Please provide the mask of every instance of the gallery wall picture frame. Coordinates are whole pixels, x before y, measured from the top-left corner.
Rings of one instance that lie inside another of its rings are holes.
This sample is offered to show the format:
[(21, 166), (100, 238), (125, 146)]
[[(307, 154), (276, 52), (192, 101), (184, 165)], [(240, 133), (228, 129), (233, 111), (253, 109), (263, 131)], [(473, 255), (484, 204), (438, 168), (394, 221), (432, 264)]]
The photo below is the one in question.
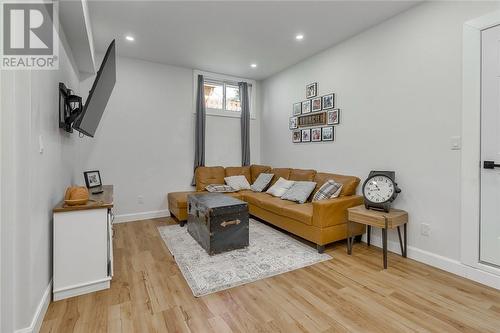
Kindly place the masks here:
[(295, 116), (300, 115), (302, 112), (302, 105), (299, 101), (298, 103), (294, 103), (293, 106), (293, 110), (292, 115)]
[(327, 127), (323, 127), (322, 130), (322, 141), (334, 141), (334, 128), (333, 126), (329, 126)]
[(301, 131), (300, 129), (298, 130), (293, 130), (292, 133), (292, 142), (295, 143), (300, 143), (301, 141)]
[(331, 109), (335, 107), (335, 94), (333, 93), (330, 94), (322, 96), (322, 107), (324, 110), (327, 109)]
[(317, 142), (322, 141), (322, 129), (319, 127), (315, 128), (312, 128), (311, 131), (311, 141), (313, 142)]
[(316, 82), (306, 85), (306, 98), (312, 98), (317, 96), (318, 88), (318, 84), (319, 83)]
[(301, 132), (301, 141), (304, 142), (310, 142), (311, 140), (311, 130), (309, 129), (302, 129)]
[(302, 114), (310, 113), (311, 111), (311, 100), (307, 100), (302, 102)]
[(290, 117), (289, 120), (289, 129), (297, 129), (298, 127), (298, 121), (297, 117)]
[(315, 126), (326, 125), (327, 123), (327, 117), (326, 112), (316, 112), (318, 113), (313, 113), (305, 115), (298, 116), (298, 127), (311, 127)]
[(320, 97), (316, 97), (318, 98), (313, 98), (311, 101), (311, 111), (314, 112), (321, 111), (322, 109), (322, 98)]
[(327, 112), (327, 124), (330, 125), (338, 125), (340, 122), (340, 109), (333, 109), (328, 111)]

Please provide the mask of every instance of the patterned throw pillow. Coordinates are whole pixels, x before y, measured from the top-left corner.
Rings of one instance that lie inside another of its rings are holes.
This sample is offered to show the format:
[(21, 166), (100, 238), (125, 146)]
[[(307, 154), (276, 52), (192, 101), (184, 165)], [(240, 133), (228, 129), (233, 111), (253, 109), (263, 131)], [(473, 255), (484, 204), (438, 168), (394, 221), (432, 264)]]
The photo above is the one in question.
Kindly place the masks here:
[(297, 202), (301, 204), (305, 203), (315, 188), (317, 183), (309, 181), (296, 181), (292, 186), (281, 198), (282, 199)]
[(337, 183), (333, 180), (327, 180), (329, 181), (325, 182), (315, 194), (312, 201), (318, 201), (338, 197), (340, 193), (342, 188), (342, 184)]
[(231, 186), (231, 187), (237, 191), (245, 189), (250, 189), (250, 185), (246, 177), (242, 175), (236, 175), (238, 176), (233, 176), (225, 177), (224, 179), (227, 185)]
[(208, 192), (225, 193), (232, 192), (236, 192), (236, 190), (232, 188), (232, 187), (228, 185), (216, 184), (211, 184), (205, 187), (205, 188)]
[(255, 192), (261, 192), (268, 186), (272, 179), (274, 175), (275, 174), (264, 173), (260, 173), (256, 180), (255, 181), (251, 186), (251, 190)]
[(280, 197), (284, 195), (287, 190), (294, 184), (294, 181), (290, 181), (281, 177), (265, 192), (272, 195), (276, 197)]

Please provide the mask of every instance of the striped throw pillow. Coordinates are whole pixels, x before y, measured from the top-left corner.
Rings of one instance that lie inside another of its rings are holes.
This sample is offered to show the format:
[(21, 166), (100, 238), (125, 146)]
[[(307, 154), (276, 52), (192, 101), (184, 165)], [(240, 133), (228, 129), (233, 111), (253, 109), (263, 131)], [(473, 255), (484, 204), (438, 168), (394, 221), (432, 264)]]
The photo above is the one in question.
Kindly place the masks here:
[(313, 201), (318, 201), (338, 197), (340, 193), (342, 188), (342, 184), (337, 183), (333, 180), (329, 180), (323, 184), (318, 191), (314, 194), (312, 202)]

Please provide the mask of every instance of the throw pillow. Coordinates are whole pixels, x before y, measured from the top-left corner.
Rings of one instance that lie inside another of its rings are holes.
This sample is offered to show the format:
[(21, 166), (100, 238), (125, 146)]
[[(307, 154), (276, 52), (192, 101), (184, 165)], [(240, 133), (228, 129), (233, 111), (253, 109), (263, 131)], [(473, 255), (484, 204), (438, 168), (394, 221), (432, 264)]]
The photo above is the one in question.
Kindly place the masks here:
[(342, 188), (342, 184), (337, 183), (333, 180), (327, 180), (329, 181), (325, 182), (315, 194), (312, 201), (318, 201), (338, 197), (340, 193)]
[(250, 189), (250, 185), (246, 177), (242, 175), (236, 175), (238, 176), (234, 176), (226, 177), (224, 178), (227, 185), (231, 186), (231, 187), (237, 191), (245, 189)]
[(251, 190), (255, 192), (261, 192), (268, 186), (272, 179), (274, 175), (275, 174), (264, 173), (260, 173), (256, 180), (255, 181), (251, 186)]
[(205, 189), (209, 192), (225, 193), (230, 192), (235, 192), (235, 188), (234, 190), (231, 186), (218, 184), (210, 184), (205, 187)]
[(297, 202), (301, 204), (305, 203), (315, 188), (317, 183), (309, 181), (295, 181), (291, 188), (287, 190), (285, 194), (280, 198), (282, 199)]
[(265, 192), (272, 195), (276, 197), (281, 197), (294, 183), (294, 181), (290, 181), (281, 177)]

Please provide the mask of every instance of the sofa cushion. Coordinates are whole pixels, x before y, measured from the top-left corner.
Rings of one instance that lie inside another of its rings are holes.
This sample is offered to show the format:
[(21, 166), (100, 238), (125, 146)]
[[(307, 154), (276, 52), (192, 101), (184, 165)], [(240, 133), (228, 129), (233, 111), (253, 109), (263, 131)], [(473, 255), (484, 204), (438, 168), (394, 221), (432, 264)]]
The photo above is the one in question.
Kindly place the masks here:
[(250, 184), (253, 183), (251, 176), (251, 173), (250, 166), (245, 166), (243, 167), (226, 167), (225, 170), (225, 177), (228, 177), (241, 175), (245, 176), (247, 180)]
[(260, 205), (259, 203), (260, 208), (262, 208), (272, 212), (276, 214), (281, 215), (281, 209), (286, 206), (290, 205), (294, 205), (296, 204), (292, 202), (287, 200), (283, 200), (279, 198), (275, 197), (268, 197), (268, 198), (260, 200)]
[(293, 203), (290, 205), (286, 205), (281, 208), (281, 214), (292, 219), (296, 220), (308, 225), (312, 225), (313, 213), (313, 207), (312, 203), (297, 204)]
[(338, 197), (340, 193), (342, 188), (342, 184), (338, 183), (333, 180), (329, 180), (323, 184), (320, 188), (314, 195), (312, 201), (319, 201)]
[(288, 200), (300, 203), (300, 204), (305, 203), (315, 188), (316, 184), (315, 182), (307, 181), (295, 181), (291, 188), (287, 190), (281, 199)]
[(243, 199), (244, 200), (250, 204), (260, 206), (261, 202), (262, 202), (268, 199), (273, 198), (271, 195), (265, 193), (259, 192), (242, 191)]
[(271, 168), (270, 166), (260, 165), (251, 165), (250, 167), (251, 181), (249, 182), (254, 183), (258, 176), (262, 173), (270, 173), (268, 172), (272, 169)]
[(223, 167), (219, 166), (213, 167), (198, 167), (195, 172), (196, 188), (197, 191), (203, 191), (207, 185), (214, 184), (225, 184), (224, 179), (225, 175), (225, 171)]
[(317, 183), (316, 188), (312, 195), (314, 195), (324, 183), (330, 179), (333, 179), (334, 181), (343, 185), (342, 189), (339, 196), (341, 197), (346, 196), (353, 195), (356, 193), (356, 189), (360, 181), (360, 179), (354, 176), (350, 176), (328, 173), (323, 173), (317, 172), (313, 180)]
[(246, 189), (250, 189), (250, 185), (246, 177), (242, 175), (236, 175), (238, 176), (233, 176), (225, 177), (224, 179), (227, 185), (228, 185), (237, 191)]
[(253, 184), (251, 186), (251, 190), (255, 192), (261, 192), (268, 187), (273, 177), (273, 174), (265, 173), (261, 173), (257, 178)]
[(316, 171), (311, 169), (307, 170), (308, 169), (291, 169), (289, 180), (302, 181), (313, 181), (316, 174)]
[(269, 173), (275, 174), (271, 182), (271, 186), (272, 185), (280, 178), (289, 179), (291, 169), (289, 168), (273, 168)]
[(294, 183), (294, 181), (290, 181), (283, 178), (281, 178), (276, 182), (265, 192), (272, 195), (276, 197), (280, 197), (283, 196), (288, 189), (291, 188)]

